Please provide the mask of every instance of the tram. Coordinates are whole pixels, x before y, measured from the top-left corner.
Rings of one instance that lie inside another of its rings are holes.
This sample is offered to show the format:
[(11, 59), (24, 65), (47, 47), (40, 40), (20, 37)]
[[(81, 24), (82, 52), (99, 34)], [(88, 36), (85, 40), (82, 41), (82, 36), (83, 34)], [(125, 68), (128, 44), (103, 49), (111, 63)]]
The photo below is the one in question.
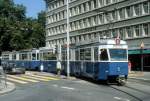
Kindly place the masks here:
[[(94, 79), (95, 80), (108, 80), (106, 81), (114, 80), (119, 81), (126, 80), (128, 75), (128, 47), (125, 41), (118, 39), (102, 39), (98, 38), (90, 41), (82, 41), (82, 42), (71, 45), (70, 46), (70, 74), (76, 76), (82, 76)], [(50, 72), (56, 72), (56, 66), (57, 60), (61, 61), (62, 69), (62, 73), (66, 74), (67, 72), (67, 54), (66, 47), (60, 46), (58, 47), (42, 47), (38, 49), (24, 50), (20, 51), (8, 52), (3, 52), (2, 55), (2, 64), (7, 63), (13, 63), (19, 67), (31, 70), (40, 70), (41, 64), (44, 68), (43, 71)]]
[[(105, 80), (109, 82), (111, 80), (120, 82), (125, 81), (126, 81), (128, 74), (128, 48), (126, 42), (122, 40), (118, 39), (97, 39), (90, 41), (91, 42), (84, 41), (75, 45), (72, 47), (70, 47), (70, 54), (71, 52), (70, 61), (70, 73), (76, 76), (82, 76), (91, 78), (97, 80)], [(63, 50), (62, 48), (62, 60), (66, 60), (66, 51), (65, 49)], [(64, 69), (67, 65), (66, 66), (66, 61), (62, 61), (62, 66)], [(66, 72), (66, 69), (65, 70)]]

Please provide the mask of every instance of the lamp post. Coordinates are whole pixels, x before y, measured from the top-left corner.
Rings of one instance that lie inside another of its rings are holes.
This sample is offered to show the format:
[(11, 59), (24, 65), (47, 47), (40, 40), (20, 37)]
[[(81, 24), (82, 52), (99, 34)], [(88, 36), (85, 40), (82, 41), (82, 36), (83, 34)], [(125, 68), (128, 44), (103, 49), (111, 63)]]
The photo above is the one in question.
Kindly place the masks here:
[(141, 71), (143, 71), (143, 53), (144, 43), (142, 41), (140, 46), (141, 54)]
[(66, 29), (67, 33), (67, 78), (71, 77), (70, 76), (70, 68), (69, 55), (69, 45), (70, 41), (69, 34), (69, 0), (65, 0), (67, 1), (66, 4), (67, 9), (66, 7), (67, 11), (67, 31)]

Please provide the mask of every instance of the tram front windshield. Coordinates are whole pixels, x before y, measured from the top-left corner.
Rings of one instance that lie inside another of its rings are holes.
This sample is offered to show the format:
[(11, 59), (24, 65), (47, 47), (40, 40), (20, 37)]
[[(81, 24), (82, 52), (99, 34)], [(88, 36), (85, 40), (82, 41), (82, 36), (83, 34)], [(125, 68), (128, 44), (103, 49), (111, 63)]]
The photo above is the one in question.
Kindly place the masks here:
[(110, 55), (111, 62), (112, 61), (127, 61), (127, 50), (125, 49), (109, 49)]

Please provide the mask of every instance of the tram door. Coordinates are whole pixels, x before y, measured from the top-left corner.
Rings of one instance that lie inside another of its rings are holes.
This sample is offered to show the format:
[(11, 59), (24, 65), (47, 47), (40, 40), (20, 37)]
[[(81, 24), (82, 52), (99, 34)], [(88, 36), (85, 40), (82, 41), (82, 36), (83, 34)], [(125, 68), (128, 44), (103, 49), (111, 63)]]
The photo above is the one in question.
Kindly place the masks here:
[(84, 53), (85, 49), (80, 49), (80, 67), (81, 71), (85, 72), (84, 67)]

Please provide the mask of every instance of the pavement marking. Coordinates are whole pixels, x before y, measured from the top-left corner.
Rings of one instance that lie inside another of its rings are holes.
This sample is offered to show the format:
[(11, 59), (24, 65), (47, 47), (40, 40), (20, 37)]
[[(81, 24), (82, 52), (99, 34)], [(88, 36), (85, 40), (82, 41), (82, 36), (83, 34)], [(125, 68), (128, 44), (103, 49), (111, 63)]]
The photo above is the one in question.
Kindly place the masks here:
[(114, 99), (116, 99), (120, 101), (129, 101), (131, 100), (119, 97), (114, 97)]
[(45, 76), (35, 75), (31, 74), (31, 76), (44, 79), (51, 80), (60, 80), (57, 78)]
[(75, 90), (75, 88), (67, 87), (63, 86), (60, 88), (71, 90)]
[(56, 84), (52, 85), (55, 87), (58, 87), (58, 85)]
[(11, 75), (7, 75), (7, 76), (12, 78), (21, 80), (25, 81), (34, 82), (39, 82), (39, 81), (31, 79), (29, 79), (22, 77)]
[(39, 78), (28, 75), (22, 75), (22, 77), (23, 77), (36, 80), (43, 81), (49, 81), (51, 80)]
[(11, 78), (7, 77), (6, 79), (10, 81), (15, 82), (22, 84), (27, 84), (28, 82), (23, 81)]

